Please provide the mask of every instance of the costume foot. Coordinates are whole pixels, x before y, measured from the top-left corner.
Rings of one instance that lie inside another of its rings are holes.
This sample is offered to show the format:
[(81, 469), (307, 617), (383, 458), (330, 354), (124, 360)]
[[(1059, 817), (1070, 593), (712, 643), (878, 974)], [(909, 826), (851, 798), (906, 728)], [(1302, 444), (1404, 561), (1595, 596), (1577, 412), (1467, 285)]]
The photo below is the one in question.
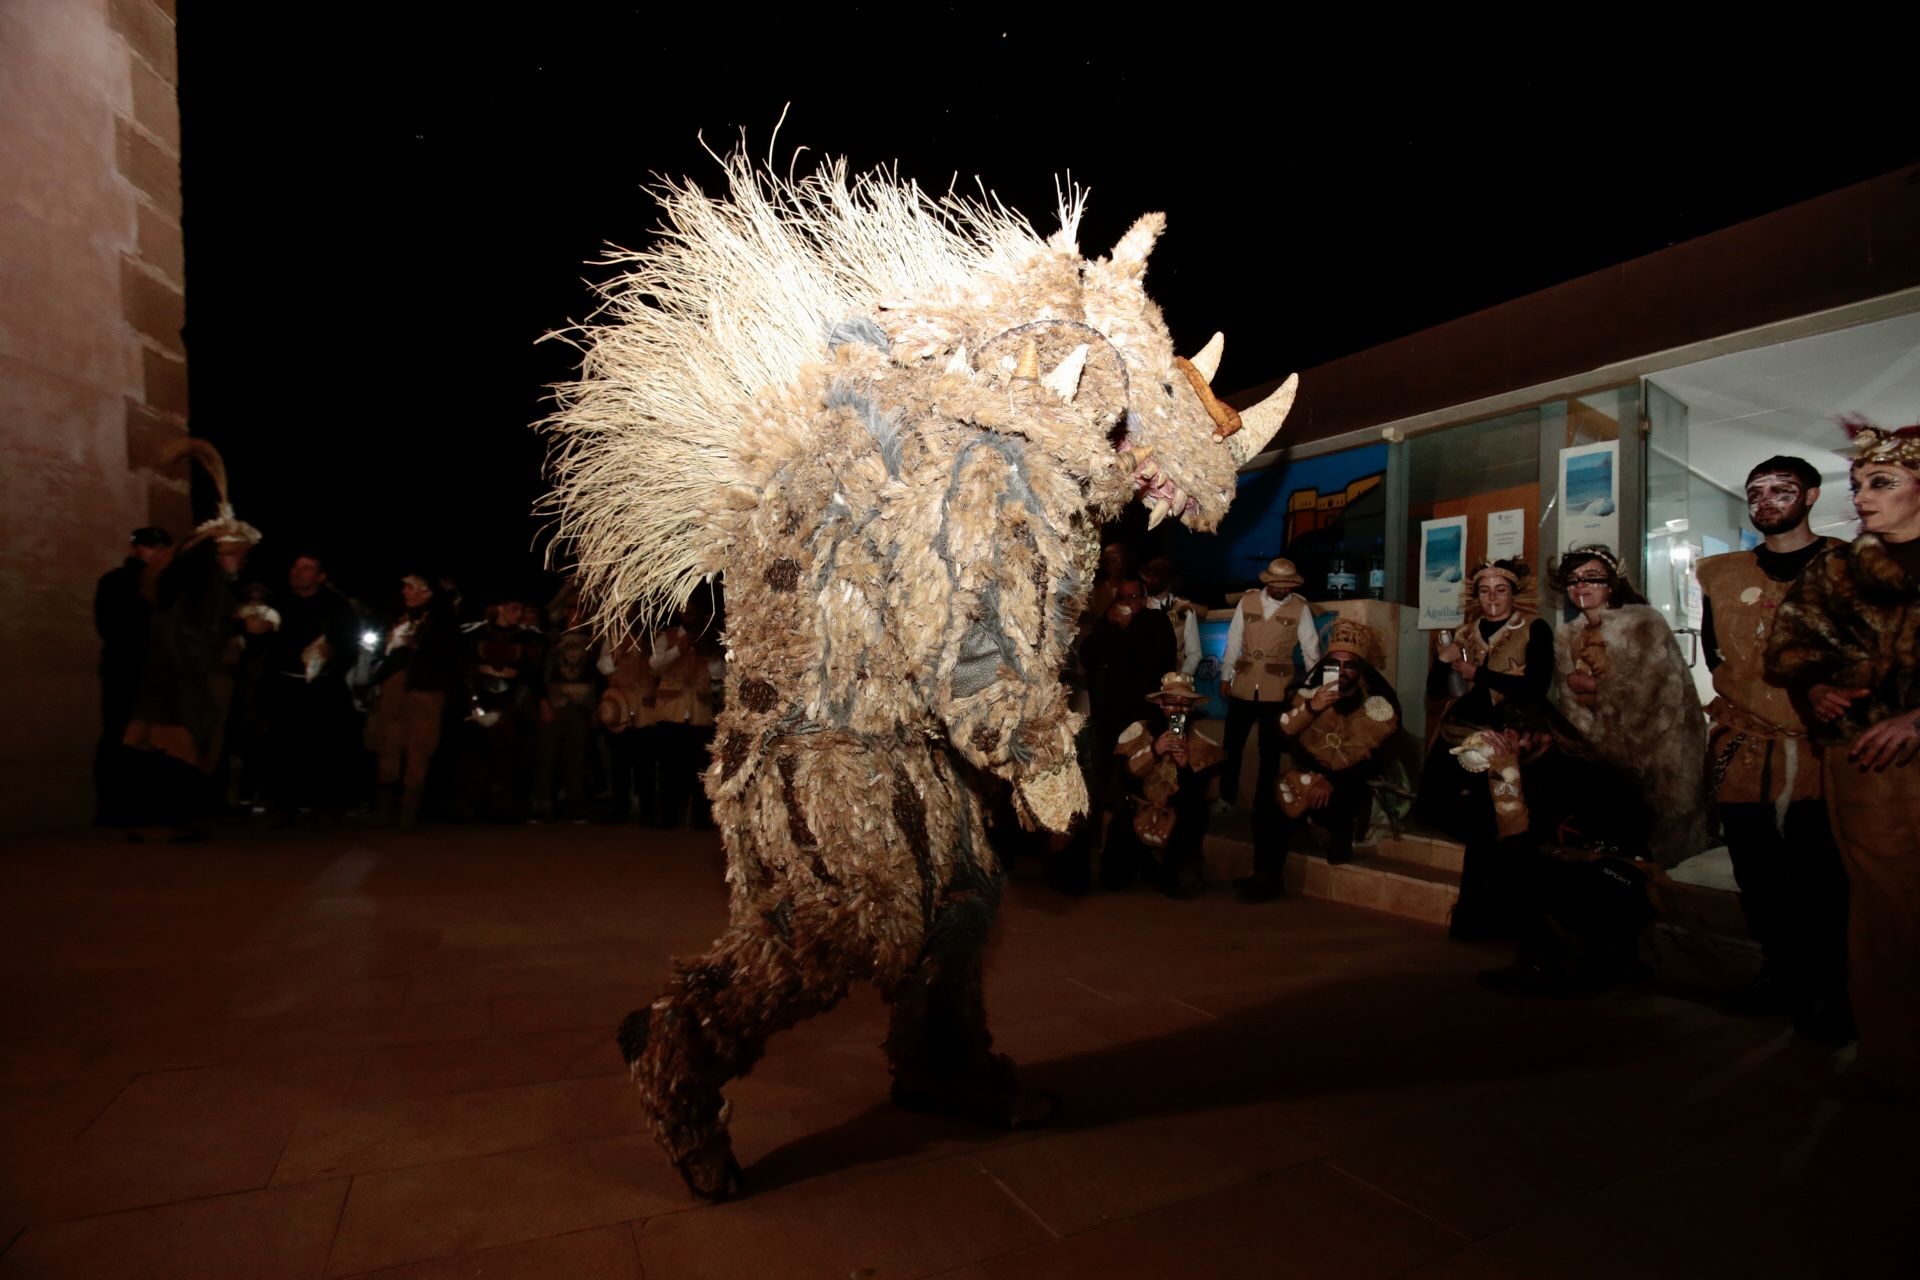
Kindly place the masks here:
[(623, 1020), (616, 1034), (616, 1042), (623, 1056), (623, 1060), (631, 1069), (643, 1055), (648, 1041), (652, 1010), (648, 1008), (631, 1011)]
[(715, 1203), (735, 1198), (744, 1192), (744, 1183), (740, 1167), (732, 1153), (728, 1137), (723, 1132), (718, 1138), (673, 1162), (690, 1192), (698, 1198)]

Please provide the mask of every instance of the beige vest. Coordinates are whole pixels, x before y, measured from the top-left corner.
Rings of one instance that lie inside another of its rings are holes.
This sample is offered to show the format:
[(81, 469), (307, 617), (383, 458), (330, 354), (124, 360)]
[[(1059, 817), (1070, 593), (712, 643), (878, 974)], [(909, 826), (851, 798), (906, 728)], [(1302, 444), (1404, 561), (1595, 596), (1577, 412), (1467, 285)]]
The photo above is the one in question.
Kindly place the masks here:
[(1703, 593), (1711, 602), (1716, 643), (1724, 659), (1711, 675), (1717, 697), (1707, 710), (1712, 723), (1709, 741), (1709, 768), (1722, 776), (1715, 798), (1724, 803), (1748, 803), (1817, 798), (1822, 794), (1819, 769), (1807, 745), (1806, 728), (1786, 690), (1765, 682), (1764, 659), (1776, 612), (1793, 583), (1773, 581), (1763, 572), (1752, 550), (1713, 556), (1699, 562), (1695, 572)]
[(711, 677), (706, 654), (691, 645), (682, 648), (678, 658), (659, 674), (654, 707), (654, 719), (656, 723), (689, 724), (698, 727), (711, 726), (714, 721)]
[(1293, 656), (1303, 621), (1309, 618), (1305, 601), (1296, 593), (1281, 604), (1270, 619), (1262, 615), (1261, 591), (1251, 591), (1238, 604), (1243, 617), (1242, 645), (1227, 691), (1232, 698), (1250, 701), (1277, 701), (1284, 697), (1295, 676)]
[[(1490, 644), (1483, 639), (1477, 622), (1458, 630), (1459, 644), (1467, 660), (1485, 670), (1506, 675), (1523, 675), (1526, 670), (1526, 658), (1529, 634), (1536, 615), (1522, 611), (1515, 611)], [(1494, 702), (1500, 701), (1496, 693)]]

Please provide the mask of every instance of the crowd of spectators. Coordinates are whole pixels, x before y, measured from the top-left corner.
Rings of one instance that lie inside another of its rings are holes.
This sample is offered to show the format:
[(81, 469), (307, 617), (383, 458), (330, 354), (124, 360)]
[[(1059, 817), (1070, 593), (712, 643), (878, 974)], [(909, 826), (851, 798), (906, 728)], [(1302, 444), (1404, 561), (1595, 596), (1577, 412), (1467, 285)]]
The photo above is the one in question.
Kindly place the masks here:
[[(1763, 545), (1702, 563), (1705, 654), (1717, 697), (1704, 709), (1671, 625), (1637, 593), (1611, 547), (1575, 546), (1551, 566), (1547, 582), (1567, 604), (1557, 627), (1540, 615), (1531, 569), (1519, 559), (1477, 564), (1463, 581), (1464, 623), (1431, 636), (1427, 741), (1411, 742), (1383, 666), (1384, 639), (1353, 613), (1308, 603), (1293, 563), (1278, 557), (1237, 597), (1220, 659), (1201, 654), (1198, 603), (1180, 597), (1172, 563), (1106, 547), (1068, 679), (1084, 698), (1080, 754), (1093, 816), (1043, 849), (1050, 882), (1068, 894), (1121, 889), (1140, 878), (1172, 898), (1205, 884), (1204, 836), (1238, 812), (1245, 749), (1259, 730), (1251, 820), (1253, 868), (1232, 887), (1245, 903), (1282, 895), (1290, 846), (1315, 825), (1328, 863), (1349, 861), (1381, 823), (1404, 815), (1465, 845), (1454, 937), (1516, 940), (1516, 962), (1481, 977), (1493, 990), (1577, 995), (1632, 974), (1667, 871), (1724, 840), (1766, 968), (1743, 998), (1750, 1012), (1791, 1012), (1801, 1035), (1839, 1045), (1872, 1020), (1874, 1077), (1905, 1096), (1920, 1088), (1913, 763), (1920, 754), (1920, 683), (1912, 638), (1920, 578), (1920, 429), (1906, 434), (1867, 432), (1853, 475), (1863, 534), (1851, 545), (1814, 537), (1807, 526), (1820, 475), (1800, 458), (1769, 458), (1748, 480), (1749, 511)], [(143, 839), (194, 837), (213, 813), (331, 822), (358, 808), (406, 828), (426, 818), (711, 825), (700, 786), (725, 677), (717, 589), (663, 626), (599, 638), (570, 588), (545, 601), (504, 592), (472, 615), (453, 581), (406, 573), (386, 610), (367, 608), (335, 589), (319, 556), (296, 556), (281, 587), (237, 581), (256, 532), (234, 520), (177, 562), (164, 530), (135, 530), (124, 563), (98, 582), (102, 733), (95, 763), (100, 820)], [(1225, 718), (1202, 719), (1204, 682), (1217, 681)], [(1424, 755), (1417, 792), (1397, 781)]]
[[(724, 680), (716, 610), (704, 597), (669, 626), (604, 640), (588, 628), (571, 586), (549, 598), (499, 591), (472, 609), (454, 580), (413, 571), (396, 580), (392, 599), (365, 605), (336, 588), (320, 555), (296, 555), (281, 586), (257, 581), (228, 583), (218, 596), (224, 615), (203, 628), (219, 649), (183, 676), (180, 663), (159, 660), (178, 645), (182, 584), (166, 530), (135, 530), (123, 565), (100, 578), (94, 608), (101, 645), (101, 736), (95, 759), (96, 820), (141, 840), (196, 838), (214, 816), (263, 817), (272, 824), (333, 823), (356, 811), (405, 828), (427, 819), (515, 822), (636, 820), (655, 827), (709, 824), (699, 780)], [(219, 722), (189, 770), (127, 740), (137, 706), (180, 701), (175, 689), (186, 690)]]
[[(1704, 707), (1675, 627), (1636, 590), (1612, 547), (1575, 546), (1548, 566), (1558, 626), (1540, 612), (1532, 570), (1520, 559), (1478, 563), (1463, 581), (1464, 624), (1428, 635), (1427, 742), (1404, 736), (1395, 691), (1379, 674), (1380, 637), (1348, 611), (1307, 603), (1292, 563), (1279, 557), (1237, 598), (1223, 658), (1197, 660), (1188, 621), (1203, 609), (1178, 597), (1166, 562), (1140, 568), (1128, 547), (1107, 547), (1078, 651), (1090, 713), (1082, 753), (1095, 815), (1086, 832), (1052, 849), (1052, 882), (1066, 892), (1121, 888), (1139, 877), (1177, 899), (1203, 883), (1205, 833), (1237, 822), (1243, 754), (1260, 728), (1252, 810), (1253, 873), (1235, 883), (1236, 896), (1254, 902), (1283, 893), (1287, 849), (1314, 824), (1328, 864), (1346, 863), (1376, 830), (1403, 817), (1466, 846), (1450, 934), (1517, 943), (1514, 963), (1479, 975), (1489, 989), (1527, 996), (1575, 996), (1644, 974), (1645, 936), (1681, 863), (1724, 843), (1764, 967), (1727, 1002), (1742, 1013), (1787, 1013), (1801, 1036), (1836, 1046), (1861, 1038), (1859, 1078), (1889, 1097), (1920, 1091), (1920, 983), (1914, 922), (1914, 764), (1920, 755), (1912, 631), (1920, 574), (1920, 427), (1893, 434), (1860, 429), (1853, 478), (1861, 537), (1847, 544), (1810, 532), (1821, 475), (1802, 459), (1765, 459), (1749, 477), (1746, 496), (1759, 544), (1700, 564), (1703, 653), (1716, 698)], [(1216, 678), (1228, 714), (1205, 721), (1194, 675)], [(1395, 757), (1425, 760), (1416, 792), (1389, 781)]]

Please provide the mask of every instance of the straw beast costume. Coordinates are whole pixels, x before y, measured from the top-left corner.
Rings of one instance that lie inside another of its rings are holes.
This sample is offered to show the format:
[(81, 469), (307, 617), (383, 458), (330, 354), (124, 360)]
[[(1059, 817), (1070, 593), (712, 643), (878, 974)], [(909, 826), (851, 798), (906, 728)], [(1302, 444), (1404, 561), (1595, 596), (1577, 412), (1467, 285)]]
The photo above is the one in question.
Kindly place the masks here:
[(855, 981), (875, 981), (894, 1008), (888, 1044), (896, 1101), (1018, 1122), (1033, 1118), (984, 1027), (980, 958), (1002, 876), (984, 837), (973, 777), (1003, 778), (1026, 818), (1058, 832), (1086, 810), (1071, 715), (1058, 677), (1086, 597), (1100, 522), (1140, 492), (1152, 515), (1211, 529), (1232, 501), (1235, 470), (1276, 431), (1294, 387), (1240, 417), (1210, 393), (1219, 345), (1182, 362), (1141, 282), (1163, 217), (1143, 217), (1104, 259), (1085, 260), (1074, 241), (1080, 197), (1066, 200), (1060, 231), (1045, 239), (999, 205), (928, 197), (885, 173), (850, 180), (842, 163), (792, 182), (732, 159), (727, 199), (710, 199), (688, 183), (660, 191), (669, 229), (608, 292), (609, 323), (589, 333), (583, 380), (562, 393), (557, 501), (585, 589), (609, 619), (670, 613), (706, 575), (724, 572), (730, 591), (728, 686), (707, 786), (727, 847), (731, 927), (705, 956), (679, 963), (662, 996), (628, 1017), (618, 1036), (656, 1136), (695, 1193), (719, 1197), (738, 1189), (719, 1089), (755, 1063), (769, 1034), (834, 1004)]

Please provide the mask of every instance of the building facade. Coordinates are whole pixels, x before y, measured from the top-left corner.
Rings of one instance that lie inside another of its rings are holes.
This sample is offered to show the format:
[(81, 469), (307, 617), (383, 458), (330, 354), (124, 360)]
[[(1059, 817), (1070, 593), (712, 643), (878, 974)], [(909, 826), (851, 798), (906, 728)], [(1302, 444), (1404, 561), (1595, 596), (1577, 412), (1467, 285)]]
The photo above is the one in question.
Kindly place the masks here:
[(179, 110), (173, 0), (9, 0), (0, 9), (0, 303), (0, 596), (6, 600), (0, 650), (0, 827), (84, 823), (91, 809), (90, 761), (100, 728), (91, 594), (98, 575), (118, 564), (134, 527), (157, 523), (181, 537), (189, 530), (188, 488), (182, 475), (158, 476), (154, 461), (164, 444), (187, 433), (187, 400)]

